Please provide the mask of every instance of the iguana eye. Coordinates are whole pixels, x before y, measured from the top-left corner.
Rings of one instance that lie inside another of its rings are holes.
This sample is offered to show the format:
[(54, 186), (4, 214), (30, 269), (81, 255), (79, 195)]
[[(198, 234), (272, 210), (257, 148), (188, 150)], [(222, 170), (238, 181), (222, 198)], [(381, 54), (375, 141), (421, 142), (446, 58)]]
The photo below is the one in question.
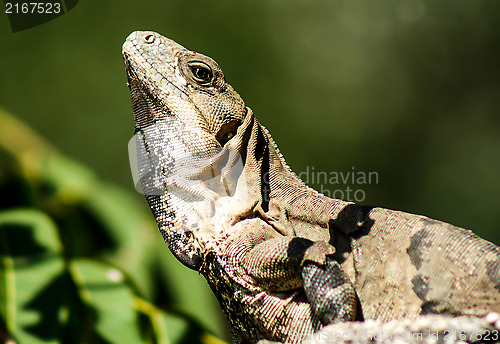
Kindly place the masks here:
[(208, 84), (212, 81), (213, 77), (213, 73), (210, 67), (206, 64), (202, 62), (192, 62), (188, 65), (192, 73), (193, 77), (194, 80), (198, 83), (202, 85), (204, 85)]
[(240, 124), (240, 122), (234, 121), (230, 122), (223, 125), (216, 135), (216, 138), (222, 147), (223, 146), (233, 137), (236, 135), (237, 129)]

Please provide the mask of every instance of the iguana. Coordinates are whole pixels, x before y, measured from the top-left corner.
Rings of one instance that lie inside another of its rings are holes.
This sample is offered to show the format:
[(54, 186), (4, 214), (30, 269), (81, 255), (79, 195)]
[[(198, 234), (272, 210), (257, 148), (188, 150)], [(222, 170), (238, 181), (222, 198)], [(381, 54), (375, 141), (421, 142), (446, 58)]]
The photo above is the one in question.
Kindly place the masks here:
[(138, 188), (144, 193), (166, 243), (176, 258), (186, 266), (199, 272), (206, 278), (230, 323), (234, 343), (254, 343), (264, 339), (293, 344), (330, 323), (371, 319), (382, 321), (419, 317), (424, 314), (439, 314), (483, 316), (491, 311), (500, 311), (500, 248), (467, 230), (422, 216), (328, 198), (307, 186), (288, 167), (268, 131), (257, 121), (252, 111), (226, 81), (220, 67), (211, 58), (189, 50), (153, 31), (131, 33), (122, 47), (135, 121), (135, 130), (131, 158)]

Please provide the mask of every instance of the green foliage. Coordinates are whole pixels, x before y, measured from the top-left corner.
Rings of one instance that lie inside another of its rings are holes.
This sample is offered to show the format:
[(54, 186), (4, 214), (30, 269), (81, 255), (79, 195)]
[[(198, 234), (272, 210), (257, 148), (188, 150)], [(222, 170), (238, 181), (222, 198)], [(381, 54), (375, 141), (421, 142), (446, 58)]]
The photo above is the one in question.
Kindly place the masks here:
[[(187, 287), (201, 296), (206, 295), (199, 283), (181, 273), (169, 274), (169, 270), (176, 271), (167, 255), (167, 250), (151, 221), (133, 197), (118, 187), (101, 182), (89, 169), (57, 152), (28, 128), (6, 113), (0, 111), (0, 239), (0, 342), (11, 339), (19, 343), (206, 343), (222, 343), (189, 316), (173, 309), (188, 309), (192, 306), (172, 299)], [(202, 301), (199, 311), (209, 316), (213, 310)], [(199, 317), (208, 327), (217, 328), (211, 321)], [(154, 304), (160, 303), (167, 307), (159, 307)]]

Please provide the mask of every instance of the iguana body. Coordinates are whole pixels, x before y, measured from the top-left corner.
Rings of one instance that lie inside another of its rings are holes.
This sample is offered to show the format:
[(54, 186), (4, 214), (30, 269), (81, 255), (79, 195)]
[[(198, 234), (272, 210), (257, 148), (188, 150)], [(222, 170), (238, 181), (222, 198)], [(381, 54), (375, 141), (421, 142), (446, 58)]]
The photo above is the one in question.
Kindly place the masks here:
[(296, 344), (305, 336), (332, 322), (368, 319), (386, 320), (415, 317), (429, 313), (461, 314), (482, 316), (493, 310), (500, 311), (500, 249), (466, 230), (424, 217), (391, 210), (363, 206), (326, 197), (309, 188), (289, 169), (269, 133), (254, 117), (253, 113), (225, 80), (221, 70), (212, 59), (189, 50), (154, 32), (134, 32), (127, 39), (123, 48), (134, 112), (140, 183), (164, 238), (175, 256), (185, 265), (203, 274), (217, 297), (231, 325), (235, 343), (256, 343), (260, 338)]

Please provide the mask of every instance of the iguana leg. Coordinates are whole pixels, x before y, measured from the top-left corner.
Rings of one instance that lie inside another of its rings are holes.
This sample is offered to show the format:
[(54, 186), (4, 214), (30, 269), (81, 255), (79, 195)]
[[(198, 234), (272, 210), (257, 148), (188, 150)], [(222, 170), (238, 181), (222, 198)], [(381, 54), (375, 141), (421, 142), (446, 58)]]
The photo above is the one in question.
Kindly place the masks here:
[(326, 263), (326, 256), (335, 252), (333, 246), (323, 242), (316, 242), (303, 238), (284, 236), (274, 238), (269, 239), (251, 248), (244, 256), (243, 265), (247, 274), (253, 278), (256, 283), (267, 290), (276, 291), (284, 291), (293, 290), (302, 287), (301, 272), (304, 261), (313, 261), (319, 264)]
[[(355, 291), (348, 277), (333, 256), (335, 249), (328, 243), (320, 241), (315, 242), (305, 238), (281, 236), (259, 242), (264, 239), (266, 230), (256, 230), (251, 234), (247, 234), (243, 240), (239, 240), (238, 247), (253, 247), (243, 255), (232, 255), (244, 257), (241, 262), (248, 276), (251, 276), (256, 284), (269, 291), (285, 291), (303, 288), (311, 306), (312, 311), (324, 325), (337, 321), (349, 321), (362, 319), (359, 302)], [(242, 245), (243, 241), (247, 245)]]
[(332, 256), (328, 256), (325, 264), (321, 264), (311, 261), (305, 262), (301, 272), (304, 291), (311, 305), (312, 310), (324, 325), (339, 321), (343, 321), (362, 320), (363, 318), (359, 301), (354, 288), (345, 272), (342, 270), (338, 262), (334, 260)]

